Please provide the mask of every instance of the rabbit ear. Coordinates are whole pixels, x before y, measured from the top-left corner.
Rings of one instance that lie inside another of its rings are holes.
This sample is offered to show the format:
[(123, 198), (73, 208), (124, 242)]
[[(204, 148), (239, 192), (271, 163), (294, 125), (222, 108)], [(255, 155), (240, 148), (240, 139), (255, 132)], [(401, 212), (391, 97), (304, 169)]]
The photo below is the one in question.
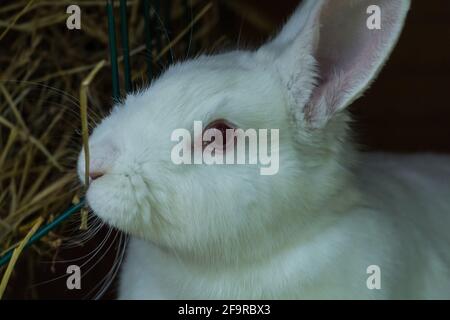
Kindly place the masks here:
[(274, 59), (274, 64), (288, 90), (291, 104), (296, 120), (315, 127), (323, 126), (332, 115), (346, 107), (363, 93), (380, 70), (393, 48), (401, 32), (411, 0), (304, 0), (277, 37), (261, 48), (259, 52)]

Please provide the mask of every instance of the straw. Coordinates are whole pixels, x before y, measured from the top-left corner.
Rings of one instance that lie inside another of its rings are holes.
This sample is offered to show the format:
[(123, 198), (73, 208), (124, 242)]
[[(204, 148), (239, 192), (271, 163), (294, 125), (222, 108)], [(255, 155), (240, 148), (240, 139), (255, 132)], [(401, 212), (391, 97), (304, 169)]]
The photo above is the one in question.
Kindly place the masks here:
[[(82, 207), (84, 207), (85, 203), (84, 199), (77, 204), (71, 207), (52, 221), (47, 224), (41, 228), (35, 233), (31, 235), (29, 239), (25, 238), (22, 240), (21, 244), (24, 244), (23, 248), (27, 248), (46, 235), (75, 213), (81, 210)], [(13, 256), (15, 248), (14, 248), (7, 251), (0, 259), (0, 267), (6, 264)]]
[[(186, 16), (180, 0), (173, 2), (172, 7), (165, 1), (160, 3), (141, 0), (108, 1), (105, 12), (105, 1), (90, 0), (79, 2), (82, 9), (82, 30), (67, 30), (64, 26), (68, 16), (63, 8), (74, 3), (70, 0), (50, 1), (15, 0), (0, 6), (0, 222), (0, 267), (6, 265), (13, 255), (13, 250), (25, 243), (23, 251), (32, 244), (40, 256), (49, 256), (55, 253), (55, 244), (63, 242), (62, 231), (70, 225), (62, 223), (76, 212), (83, 210), (81, 227), (87, 227), (85, 201), (67, 209), (67, 205), (76, 194), (81, 195), (84, 191), (78, 180), (75, 168), (82, 142), (85, 149), (89, 131), (110, 110), (112, 97), (114, 102), (121, 98), (119, 69), (123, 67), (124, 93), (133, 91), (133, 79), (138, 85), (151, 81), (157, 64), (160, 69), (169, 52), (184, 59), (186, 46), (183, 42), (193, 25), (203, 18), (205, 22), (192, 36), (193, 41), (206, 38), (212, 31), (218, 20), (216, 10), (211, 10), (217, 3), (192, 0), (192, 6), (199, 12), (187, 27), (184, 20)], [(41, 227), (25, 242), (28, 232), (40, 216), (48, 223)], [(118, 52), (114, 12), (117, 8), (120, 15), (120, 52)], [(22, 254), (21, 258), (33, 269), (35, 256)], [(160, 29), (164, 23), (167, 27), (171, 40), (166, 39)], [(32, 281), (28, 274), (22, 274), (27, 286)], [(143, 3), (148, 9), (143, 12)], [(12, 277), (9, 286), (15, 281)], [(172, 54), (166, 60), (171, 61)]]
[[(92, 81), (97, 73), (102, 69), (106, 62), (105, 60), (101, 60), (96, 66), (82, 82), (80, 90), (80, 109), (82, 129), (82, 134), (83, 146), (85, 154), (85, 191), (86, 193), (89, 187), (90, 177), (89, 175), (90, 171), (89, 164), (90, 166), (90, 156), (88, 138), (89, 140), (88, 117), (88, 99), (87, 94), (89, 86)], [(81, 212), (81, 221), (80, 230), (85, 230), (88, 228), (87, 224), (88, 216), (88, 210), (84, 207)]]
[(5, 290), (13, 270), (14, 266), (15, 265), (17, 261), (19, 256), (24, 248), (28, 243), (30, 239), (37, 230), (42, 223), (44, 218), (40, 217), (39, 217), (35, 223), (33, 227), (17, 248), (15, 248), (12, 252), (11, 258), (5, 273), (0, 284), (0, 301), (2, 298)]

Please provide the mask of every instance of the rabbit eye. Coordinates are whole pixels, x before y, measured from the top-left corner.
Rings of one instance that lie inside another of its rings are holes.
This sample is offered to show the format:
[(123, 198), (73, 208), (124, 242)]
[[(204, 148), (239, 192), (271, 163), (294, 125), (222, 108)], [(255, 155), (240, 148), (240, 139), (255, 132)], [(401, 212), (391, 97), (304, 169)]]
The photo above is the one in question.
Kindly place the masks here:
[[(227, 144), (227, 130), (232, 130), (236, 128), (226, 120), (217, 120), (212, 122), (205, 128), (205, 131), (210, 129), (214, 129), (220, 131), (222, 136), (223, 145), (224, 149)], [(204, 142), (203, 145), (205, 147), (212, 142), (207, 141), (209, 142)]]

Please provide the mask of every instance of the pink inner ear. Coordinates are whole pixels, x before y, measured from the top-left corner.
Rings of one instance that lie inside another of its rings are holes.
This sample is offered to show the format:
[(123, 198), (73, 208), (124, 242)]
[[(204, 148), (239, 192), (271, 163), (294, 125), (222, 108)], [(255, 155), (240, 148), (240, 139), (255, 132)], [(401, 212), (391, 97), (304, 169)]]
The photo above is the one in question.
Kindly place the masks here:
[[(319, 73), (319, 82), (314, 92), (306, 113), (310, 120), (323, 116), (328, 117), (344, 108), (366, 88), (382, 66), (397, 38), (403, 21), (401, 13), (405, 11), (401, 0), (369, 0), (367, 1), (329, 1), (323, 7), (319, 18), (320, 28), (320, 37), (315, 56), (318, 63)], [(366, 23), (370, 15), (365, 12), (370, 4), (378, 4), (381, 9), (381, 30), (368, 30)]]

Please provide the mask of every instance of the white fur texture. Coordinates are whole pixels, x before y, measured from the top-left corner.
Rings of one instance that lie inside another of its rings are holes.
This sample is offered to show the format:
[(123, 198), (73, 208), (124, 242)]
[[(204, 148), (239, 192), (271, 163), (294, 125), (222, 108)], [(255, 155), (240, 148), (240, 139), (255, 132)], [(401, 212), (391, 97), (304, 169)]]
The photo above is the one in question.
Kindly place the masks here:
[[(399, 36), (409, 5), (407, 0), (339, 1), (307, 1), (296, 12), (278, 37), (255, 52), (239, 51), (213, 56), (205, 56), (172, 66), (146, 90), (128, 96), (95, 130), (90, 139), (91, 155), (95, 169), (106, 173), (92, 183), (87, 194), (88, 202), (98, 216), (132, 236), (121, 277), (119, 299), (240, 299), (381, 298), (450, 298), (450, 237), (448, 230), (450, 223), (450, 157), (426, 155), (419, 156), (359, 155), (354, 151), (349, 136), (345, 107), (360, 95), (383, 65)], [(280, 172), (273, 176), (261, 176), (256, 166), (176, 166), (170, 161), (172, 131), (178, 128), (191, 128), (195, 120), (206, 124), (217, 119), (226, 119), (241, 128), (280, 128)], [(384, 30), (369, 41), (383, 39), (372, 43), (365, 42), (358, 28), (352, 34), (347, 27), (345, 37), (332, 25), (337, 21), (349, 21), (369, 2), (387, 10), (389, 19)], [(329, 65), (324, 61), (326, 40), (333, 38), (330, 31), (342, 40), (341, 55)], [(368, 290), (366, 268), (377, 264), (381, 269), (381, 290)], [(84, 159), (81, 152), (78, 173), (83, 180)], [(370, 56), (361, 55), (368, 48), (375, 50)], [(352, 43), (358, 47), (350, 49), (344, 46)]]

